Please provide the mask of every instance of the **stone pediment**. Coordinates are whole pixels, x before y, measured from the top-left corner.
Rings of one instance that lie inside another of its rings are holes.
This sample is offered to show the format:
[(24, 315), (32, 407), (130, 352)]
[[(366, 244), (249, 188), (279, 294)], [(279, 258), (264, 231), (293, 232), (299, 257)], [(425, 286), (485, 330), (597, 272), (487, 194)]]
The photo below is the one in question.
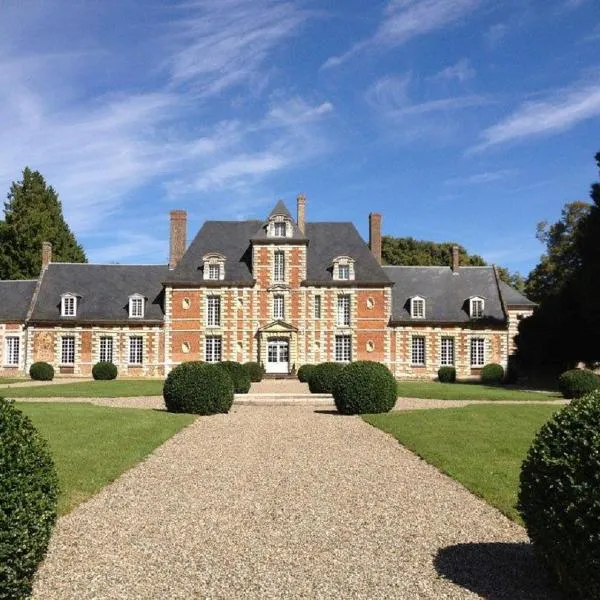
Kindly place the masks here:
[(263, 327), (257, 330), (262, 333), (265, 332), (270, 333), (274, 332), (278, 333), (297, 332), (298, 330), (297, 328), (281, 320), (276, 320)]

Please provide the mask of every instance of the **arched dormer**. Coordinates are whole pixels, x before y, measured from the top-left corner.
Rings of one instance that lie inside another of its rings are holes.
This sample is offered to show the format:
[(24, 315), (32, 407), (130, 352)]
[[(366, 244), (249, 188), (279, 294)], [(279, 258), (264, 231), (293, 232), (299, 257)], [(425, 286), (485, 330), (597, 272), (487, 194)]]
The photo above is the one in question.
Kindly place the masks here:
[(77, 317), (77, 312), (78, 298), (76, 294), (70, 293), (65, 293), (61, 295), (61, 317)]
[(348, 256), (338, 256), (333, 259), (332, 268), (333, 266), (333, 279), (337, 281), (350, 281), (355, 280), (354, 259)]
[(411, 318), (418, 319), (424, 319), (426, 316), (426, 301), (424, 297), (419, 296), (415, 296), (410, 299), (410, 312)]
[(225, 267), (226, 257), (218, 253), (210, 253), (203, 256), (203, 266), (204, 280), (210, 280), (217, 281), (225, 279)]
[(129, 318), (144, 318), (145, 312), (145, 304), (146, 300), (144, 296), (138, 293), (136, 293), (129, 296), (129, 302), (128, 306), (129, 310)]
[(469, 297), (469, 314), (470, 318), (475, 319), (479, 319), (484, 317), (485, 311), (485, 298), (477, 296)]

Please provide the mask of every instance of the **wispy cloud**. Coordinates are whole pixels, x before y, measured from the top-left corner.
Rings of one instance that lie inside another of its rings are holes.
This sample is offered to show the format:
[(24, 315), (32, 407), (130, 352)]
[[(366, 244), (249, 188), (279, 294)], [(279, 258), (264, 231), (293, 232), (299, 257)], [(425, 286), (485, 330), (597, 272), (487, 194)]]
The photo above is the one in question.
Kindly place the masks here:
[(467, 176), (448, 179), (444, 181), (444, 185), (455, 187), (478, 185), (483, 185), (503, 180), (507, 178), (512, 177), (518, 173), (518, 170), (514, 169), (506, 169), (504, 170), (490, 171)]
[(330, 57), (324, 64), (322, 68), (329, 68), (337, 66), (345, 62), (355, 55), (368, 50), (387, 49), (399, 46), (416, 37), (431, 33), (457, 23), (479, 7), (481, 0), (390, 0), (385, 8), (382, 20), (376, 31), (371, 37), (358, 42), (342, 55)]
[(484, 35), (485, 40), (489, 48), (493, 49), (497, 47), (507, 34), (508, 30), (508, 26), (503, 23), (496, 23), (488, 28)]
[(470, 62), (467, 58), (463, 58), (456, 63), (445, 68), (434, 75), (431, 79), (436, 80), (442, 80), (451, 81), (455, 80), (462, 83), (475, 77), (476, 73), (475, 69), (471, 66)]
[(524, 103), (510, 115), (498, 123), (484, 130), (481, 134), (481, 142), (472, 150), (477, 151), (493, 146), (510, 142), (523, 140), (538, 136), (555, 134), (569, 129), (584, 121), (600, 116), (600, 82), (581, 82), (568, 88), (559, 90), (546, 99)]

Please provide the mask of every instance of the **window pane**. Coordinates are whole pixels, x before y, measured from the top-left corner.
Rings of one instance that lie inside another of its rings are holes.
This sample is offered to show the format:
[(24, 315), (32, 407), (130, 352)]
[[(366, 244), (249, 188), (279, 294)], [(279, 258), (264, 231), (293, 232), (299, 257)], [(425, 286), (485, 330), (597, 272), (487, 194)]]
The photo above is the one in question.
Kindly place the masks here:
[(319, 295), (314, 297), (314, 318), (319, 319), (321, 318), (322, 307), (321, 300), (321, 296)]
[(425, 337), (412, 337), (412, 365), (425, 365)]
[(65, 336), (61, 338), (61, 364), (67, 365), (71, 365), (75, 363), (75, 338), (72, 336)]
[(285, 312), (284, 297), (280, 295), (276, 295), (278, 296), (274, 296), (274, 318), (283, 320), (285, 317)]
[(441, 366), (454, 366), (455, 360), (455, 343), (454, 338), (441, 338)]
[(276, 251), (274, 255), (274, 280), (280, 282), (285, 281), (285, 257), (283, 251)]
[(11, 336), (6, 338), (5, 343), (5, 365), (15, 366), (19, 364), (20, 346), (20, 338)]
[(99, 360), (106, 362), (113, 362), (113, 338), (104, 336), (100, 338), (100, 345)]
[(286, 237), (286, 224), (283, 222), (278, 222), (274, 224), (274, 235), (277, 237)]
[(142, 298), (130, 298), (130, 317), (143, 317), (143, 307), (144, 303)]
[(62, 299), (63, 312), (63, 316), (76, 316), (76, 299), (72, 296), (67, 296)]
[(338, 278), (341, 280), (349, 280), (350, 276), (350, 269), (348, 265), (339, 265), (338, 268)]
[(424, 300), (420, 299), (412, 299), (412, 318), (424, 318), (425, 314), (425, 304)]
[(209, 296), (207, 299), (207, 322), (206, 320), (208, 326), (221, 326), (221, 298), (218, 296)]
[(220, 336), (207, 336), (205, 339), (205, 358), (206, 362), (220, 362), (222, 358), (222, 341)]
[(351, 362), (351, 336), (345, 335), (340, 336), (335, 336), (335, 362)]
[(471, 366), (478, 367), (482, 367), (485, 363), (485, 340), (482, 338), (471, 338)]
[(342, 295), (338, 297), (338, 301), (337, 324), (340, 326), (350, 326), (350, 296), (346, 295)]
[(140, 336), (133, 336), (129, 338), (129, 363), (134, 364), (141, 365), (143, 362), (143, 338)]
[(220, 278), (220, 266), (218, 265), (209, 265), (209, 269), (208, 278), (211, 280), (219, 280)]

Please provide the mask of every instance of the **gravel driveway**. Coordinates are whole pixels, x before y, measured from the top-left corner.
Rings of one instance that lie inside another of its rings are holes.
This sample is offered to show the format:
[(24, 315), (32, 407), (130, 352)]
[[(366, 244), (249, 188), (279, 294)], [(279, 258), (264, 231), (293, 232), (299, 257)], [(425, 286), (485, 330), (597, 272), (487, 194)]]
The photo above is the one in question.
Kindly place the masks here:
[(487, 598), (491, 600), (551, 599), (522, 529), (400, 446), (395, 440), (354, 417), (344, 417), (306, 407), (240, 407), (225, 415), (201, 418), (167, 442), (144, 462), (59, 521), (44, 565), (37, 576), (34, 599), (84, 599), (303, 598), (383, 598), (420, 599)]

